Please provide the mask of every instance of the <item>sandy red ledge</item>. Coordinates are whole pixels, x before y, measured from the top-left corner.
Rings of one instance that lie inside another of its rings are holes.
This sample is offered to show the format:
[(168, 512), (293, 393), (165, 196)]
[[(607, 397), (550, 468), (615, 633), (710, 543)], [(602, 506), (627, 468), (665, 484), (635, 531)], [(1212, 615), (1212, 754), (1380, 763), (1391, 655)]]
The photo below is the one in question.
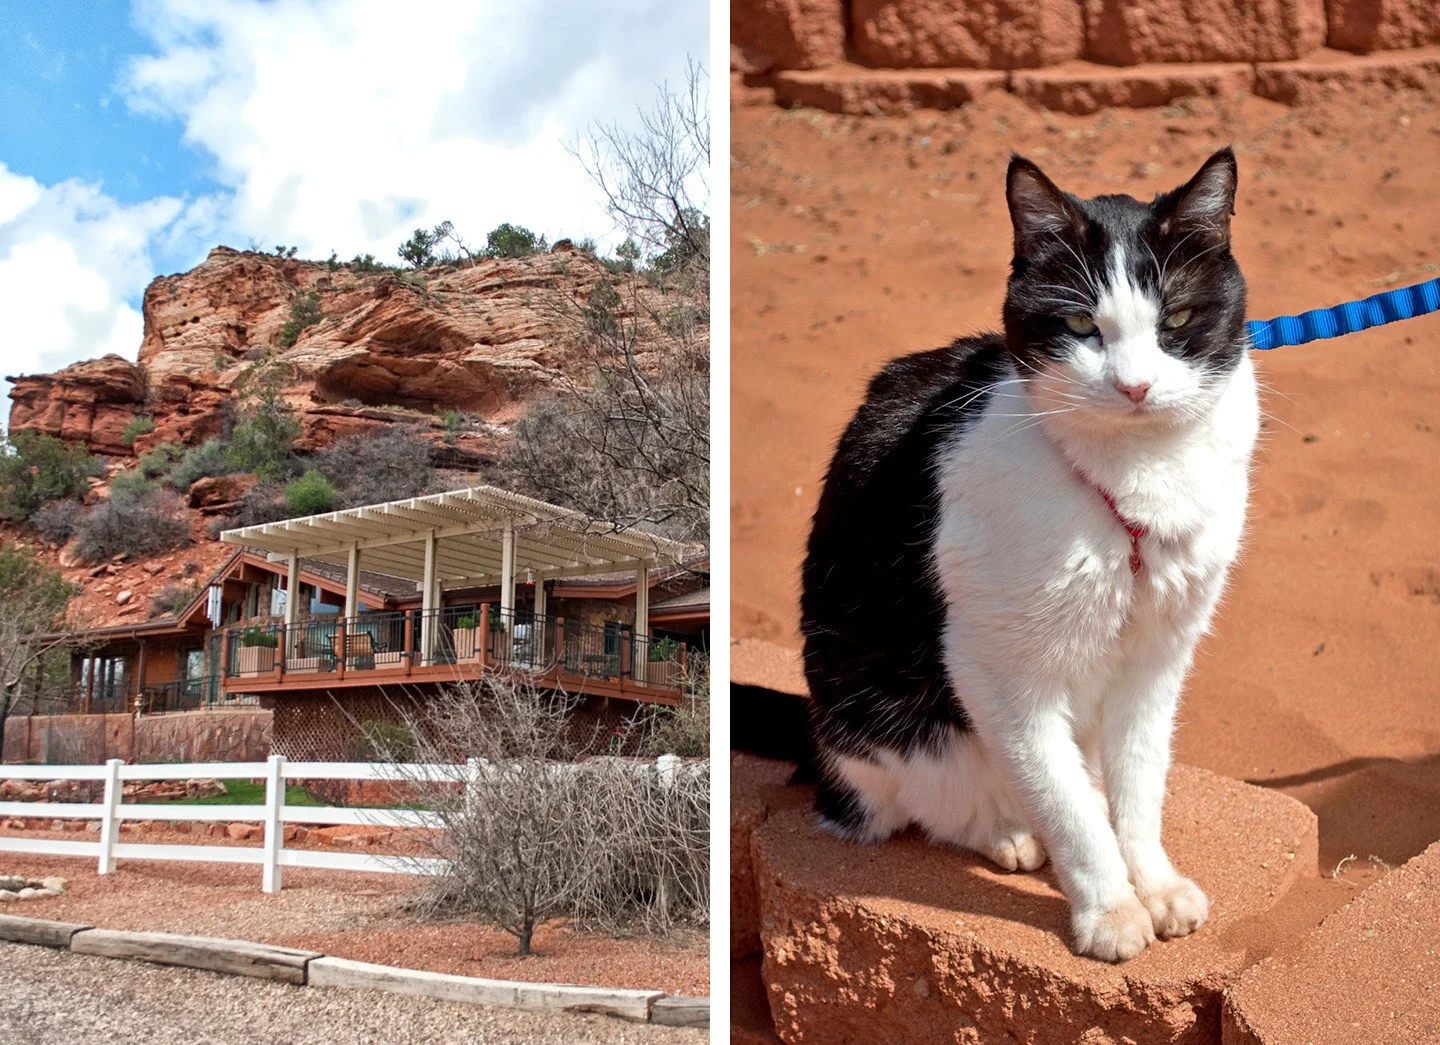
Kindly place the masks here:
[(1048, 869), (1037, 875), (1003, 875), (971, 855), (928, 844), (913, 833), (877, 847), (848, 844), (817, 831), (808, 807), (773, 808), (751, 838), (764, 957), (763, 971), (777, 1030), (785, 1042), (969, 1040), (1022, 1040), (1037, 1045), (1085, 1040), (1102, 1030), (1111, 1039), (1182, 1045), (1206, 1045), (1219, 1040), (1222, 991), (1248, 965), (1242, 925), (1270, 910), (1299, 878), (1317, 873), (1318, 823), (1312, 811), (1288, 797), (1188, 766), (1172, 771), (1165, 837), (1175, 863), (1204, 887), (1213, 901), (1211, 921), (1194, 937), (1156, 945), (1139, 958), (1119, 966), (1076, 957), (1069, 949), (1068, 909)]
[(416, 970), (325, 956), (321, 953), (247, 941), (169, 933), (128, 931), (0, 914), (0, 940), (67, 949), (75, 953), (135, 959), (293, 983), (297, 985), (376, 990), (531, 1011), (600, 1013), (639, 1022), (695, 1027), (708, 1026), (709, 999), (673, 996), (657, 991), (490, 979)]

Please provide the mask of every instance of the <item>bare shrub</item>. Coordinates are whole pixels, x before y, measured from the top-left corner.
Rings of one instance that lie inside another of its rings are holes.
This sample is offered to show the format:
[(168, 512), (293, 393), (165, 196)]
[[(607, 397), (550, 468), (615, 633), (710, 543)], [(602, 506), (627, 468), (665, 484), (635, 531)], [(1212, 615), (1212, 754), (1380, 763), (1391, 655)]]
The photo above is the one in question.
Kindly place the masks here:
[(172, 583), (164, 586), (151, 597), (149, 604), (149, 616), (154, 617), (169, 614), (176, 614), (191, 602), (200, 591), (200, 586), (194, 583), (186, 585)]
[(190, 543), (190, 527), (182, 502), (172, 493), (149, 490), (134, 494), (116, 495), (89, 510), (76, 527), (75, 553), (81, 561), (97, 562), (123, 553), (152, 556)]
[(42, 540), (50, 544), (63, 544), (73, 536), (80, 519), (84, 513), (84, 507), (79, 501), (70, 498), (48, 502), (31, 517), (30, 524)]
[(573, 761), (598, 749), (599, 736), (576, 736), (574, 697), (539, 689), (521, 672), (458, 684), (422, 705), (423, 711), (408, 716), (403, 728), (414, 743), (404, 756), (422, 764), (454, 766), (438, 777), (413, 769), (407, 777), (423, 805), (437, 813), (446, 830), (431, 835), (435, 854), (447, 861), (448, 870), (435, 878), (424, 905), (432, 914), (446, 916), (468, 913), (515, 935), (520, 955), (531, 953), (535, 926), (554, 918), (568, 918), (578, 927), (611, 932), (663, 932), (706, 925), (709, 895), (709, 766), (668, 757), (665, 765), (607, 757)]
[(414, 497), (433, 492), (437, 479), (430, 459), (431, 445), (417, 426), (390, 426), (380, 431), (340, 439), (332, 447), (313, 454), (308, 463), (330, 480), (339, 496), (338, 507), (345, 508)]

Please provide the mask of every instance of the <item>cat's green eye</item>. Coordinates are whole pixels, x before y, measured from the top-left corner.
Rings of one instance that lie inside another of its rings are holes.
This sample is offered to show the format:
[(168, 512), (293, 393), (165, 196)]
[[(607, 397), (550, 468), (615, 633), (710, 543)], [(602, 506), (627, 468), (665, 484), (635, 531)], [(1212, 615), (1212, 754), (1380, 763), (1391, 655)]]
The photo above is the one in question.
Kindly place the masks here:
[(1186, 309), (1169, 314), (1163, 319), (1162, 324), (1167, 330), (1177, 330), (1182, 328), (1188, 324), (1192, 317), (1192, 310)]
[(1097, 326), (1089, 316), (1067, 315), (1064, 319), (1066, 326), (1074, 333), (1081, 336), (1093, 336), (1097, 331)]

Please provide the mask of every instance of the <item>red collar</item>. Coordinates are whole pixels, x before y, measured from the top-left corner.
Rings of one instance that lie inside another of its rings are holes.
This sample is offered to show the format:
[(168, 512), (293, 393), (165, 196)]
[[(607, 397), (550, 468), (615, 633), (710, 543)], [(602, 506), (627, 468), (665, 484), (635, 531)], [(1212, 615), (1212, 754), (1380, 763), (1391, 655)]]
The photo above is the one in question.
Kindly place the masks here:
[(1096, 484), (1090, 483), (1100, 495), (1114, 516), (1131, 538), (1131, 548), (1129, 563), (1132, 574), (1138, 574), (1143, 566), (1139, 542), (1149, 531), (1147, 526), (1128, 519), (1121, 513), (1113, 497), (1108, 491)]

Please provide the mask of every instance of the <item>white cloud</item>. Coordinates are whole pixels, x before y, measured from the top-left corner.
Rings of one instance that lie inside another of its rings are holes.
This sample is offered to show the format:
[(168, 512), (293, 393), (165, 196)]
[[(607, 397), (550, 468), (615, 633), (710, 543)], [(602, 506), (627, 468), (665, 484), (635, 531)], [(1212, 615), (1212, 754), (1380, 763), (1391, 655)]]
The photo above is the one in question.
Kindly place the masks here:
[(232, 189), (221, 232), (242, 241), (294, 244), (310, 257), (368, 251), (387, 259), (412, 228), (449, 219), (473, 242), (504, 220), (549, 233), (610, 239), (613, 230), (589, 182), (562, 145), (595, 120), (628, 119), (662, 79), (681, 80), (686, 54), (705, 55), (707, 5), (701, 0), (633, 0), (605, 5), (583, 0), (395, 5), (387, 0), (276, 0), (266, 5), (229, 0), (143, 0), (139, 23), (155, 42), (155, 54), (134, 61), (125, 87), (132, 108), (181, 120), (187, 142), (215, 158), (215, 179)]
[(113, 351), (135, 359), (141, 339), (141, 316), (135, 305), (154, 271), (150, 245), (185, 209), (180, 200), (161, 198), (123, 206), (94, 186), (74, 179), (47, 187), (0, 164), (0, 317), (0, 375), (41, 372)]
[(140, 299), (158, 264), (193, 266), (218, 242), (297, 245), (303, 257), (370, 252), (387, 259), (413, 228), (449, 219), (475, 245), (501, 221), (522, 224), (549, 235), (591, 236), (613, 244), (613, 229), (586, 177), (564, 147), (594, 121), (628, 121), (663, 79), (680, 85), (688, 56), (705, 58), (708, 14), (705, 0), (477, 0), (400, 4), (378, 0), (136, 0), (135, 21), (153, 42), (153, 53), (133, 59), (119, 88), (133, 113), (178, 121), (185, 140), (207, 159), (218, 192), (188, 201), (167, 197), (123, 205), (94, 184), (72, 179), (47, 185), (0, 165), (0, 375), (48, 371), (111, 351), (135, 358), (141, 339)]

